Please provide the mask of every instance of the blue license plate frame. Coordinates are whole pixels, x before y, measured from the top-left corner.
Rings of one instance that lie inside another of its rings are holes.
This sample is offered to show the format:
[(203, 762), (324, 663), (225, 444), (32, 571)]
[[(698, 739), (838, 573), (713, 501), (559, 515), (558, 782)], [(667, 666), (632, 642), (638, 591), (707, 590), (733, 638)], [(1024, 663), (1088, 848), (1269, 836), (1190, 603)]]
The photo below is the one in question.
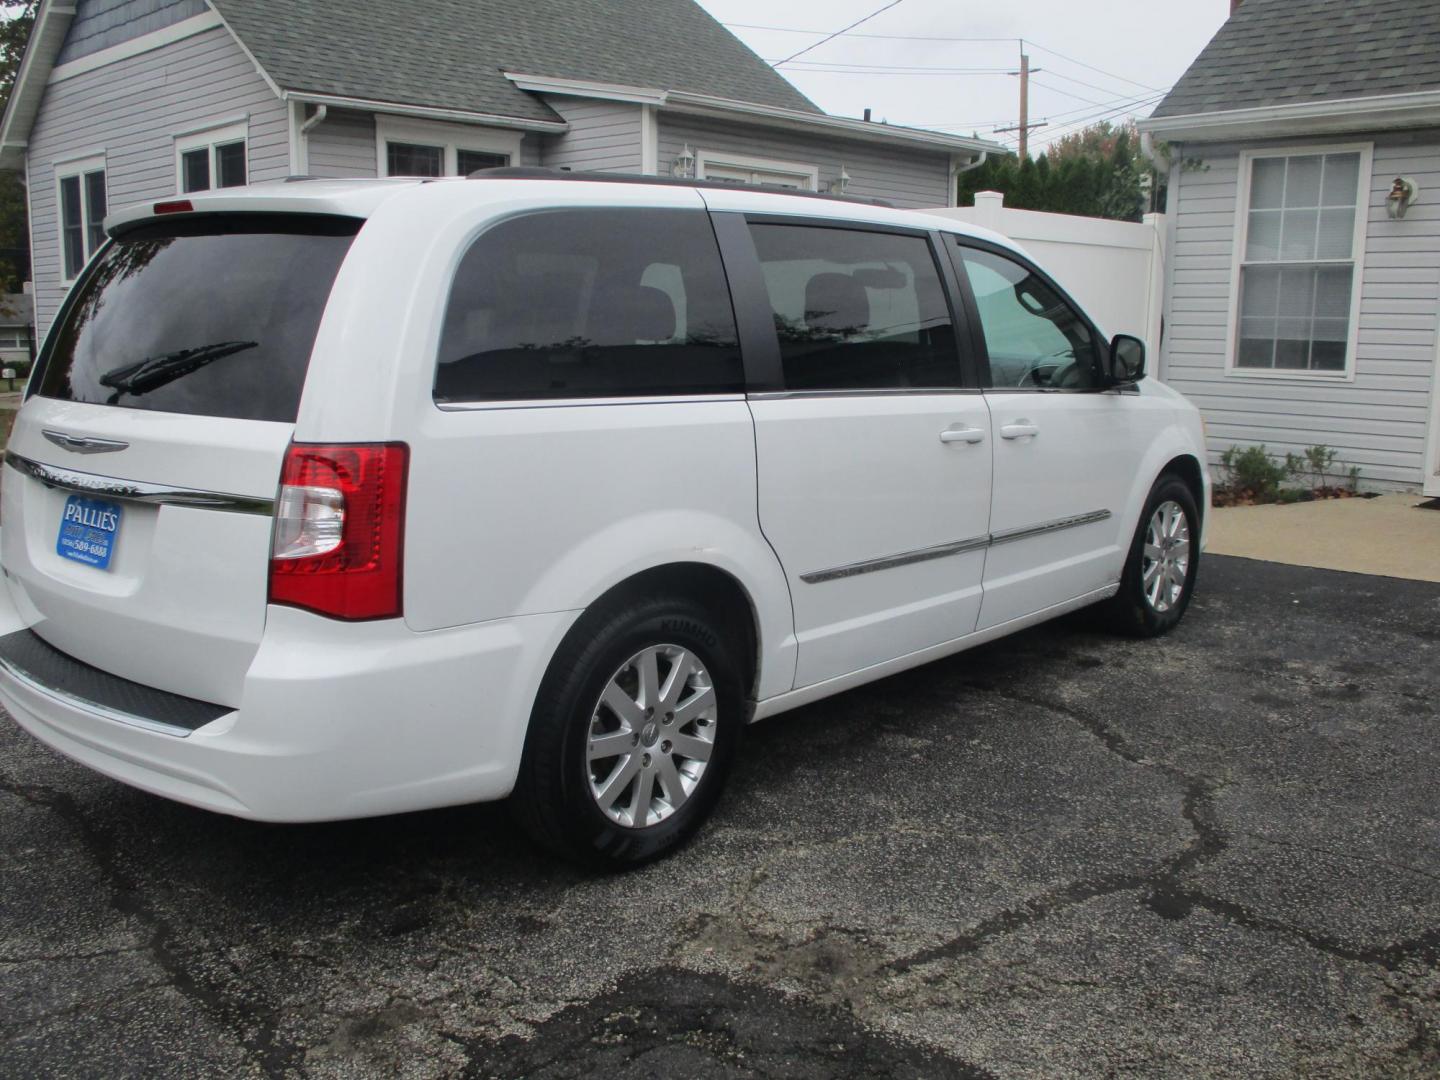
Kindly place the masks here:
[(55, 550), (62, 557), (102, 570), (110, 570), (123, 514), (123, 507), (118, 502), (81, 495), (69, 495), (63, 508)]

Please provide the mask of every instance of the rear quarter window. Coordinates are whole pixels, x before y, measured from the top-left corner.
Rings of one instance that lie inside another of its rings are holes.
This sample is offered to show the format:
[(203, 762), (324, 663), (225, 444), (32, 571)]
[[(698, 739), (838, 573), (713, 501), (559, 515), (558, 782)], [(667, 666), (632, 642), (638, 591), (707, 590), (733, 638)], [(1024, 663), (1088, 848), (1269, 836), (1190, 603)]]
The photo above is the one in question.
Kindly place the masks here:
[(437, 402), (698, 394), (742, 391), (743, 375), (732, 308), (713, 229), (703, 210), (627, 209), (550, 210), (505, 221), (483, 233), (461, 259), (448, 297), (434, 387)]
[(147, 410), (217, 417), (294, 422), (316, 333), (336, 275), (361, 222), (353, 219), (291, 215), (235, 215), (161, 221), (126, 232), (102, 250), (63, 305), (42, 357), (34, 392), (48, 398)]

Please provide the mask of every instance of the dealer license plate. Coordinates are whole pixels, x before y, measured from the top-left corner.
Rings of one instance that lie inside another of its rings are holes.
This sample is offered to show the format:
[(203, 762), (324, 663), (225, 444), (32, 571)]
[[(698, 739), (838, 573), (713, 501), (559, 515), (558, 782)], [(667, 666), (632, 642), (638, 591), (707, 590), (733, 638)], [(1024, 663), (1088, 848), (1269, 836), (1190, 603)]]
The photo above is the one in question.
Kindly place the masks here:
[(63, 512), (56, 549), (60, 556), (101, 569), (109, 569), (122, 516), (122, 506), (115, 502), (78, 495), (70, 495), (67, 499)]

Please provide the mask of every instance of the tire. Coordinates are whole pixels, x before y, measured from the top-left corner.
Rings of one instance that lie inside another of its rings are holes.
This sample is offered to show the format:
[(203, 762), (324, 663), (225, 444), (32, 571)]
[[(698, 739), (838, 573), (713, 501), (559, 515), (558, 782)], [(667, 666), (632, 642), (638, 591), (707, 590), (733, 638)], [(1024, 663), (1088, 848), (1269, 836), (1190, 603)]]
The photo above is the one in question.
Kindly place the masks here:
[[(739, 651), (706, 608), (688, 599), (664, 596), (632, 600), (587, 612), (565, 638), (547, 672), (534, 706), (511, 808), (518, 822), (541, 845), (571, 861), (602, 869), (621, 869), (646, 863), (683, 844), (702, 825), (716, 804), (738, 745), (744, 721)], [(651, 798), (643, 801), (642, 791), (648, 782)], [(684, 679), (670, 679), (678, 666)]]
[[(1168, 473), (1160, 475), (1148, 496), (1129, 551), (1118, 593), (1107, 603), (1111, 626), (1120, 633), (1137, 637), (1157, 637), (1170, 631), (1182, 620), (1193, 593), (1200, 562), (1199, 542), (1201, 519), (1192, 490), (1181, 477)], [(1157, 564), (1152, 526), (1169, 532), (1168, 544), (1160, 543), (1159, 569), (1147, 580), (1146, 576)]]

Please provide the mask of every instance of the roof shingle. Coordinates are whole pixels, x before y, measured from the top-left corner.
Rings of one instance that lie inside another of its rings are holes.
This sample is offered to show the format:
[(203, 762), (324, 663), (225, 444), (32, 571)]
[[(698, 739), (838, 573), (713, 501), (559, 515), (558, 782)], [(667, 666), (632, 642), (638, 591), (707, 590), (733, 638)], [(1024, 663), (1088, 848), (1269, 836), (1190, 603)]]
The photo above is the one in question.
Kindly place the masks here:
[(1440, 89), (1440, 0), (1244, 0), (1151, 115), (1161, 117), (1207, 113), (1288, 104)]
[(504, 71), (685, 91), (810, 112), (821, 111), (692, 0), (410, 0), (402, 5), (377, 5), (371, 0), (213, 0), (227, 22), (281, 89), (539, 120), (558, 119), (540, 99), (517, 89), (503, 76)]

